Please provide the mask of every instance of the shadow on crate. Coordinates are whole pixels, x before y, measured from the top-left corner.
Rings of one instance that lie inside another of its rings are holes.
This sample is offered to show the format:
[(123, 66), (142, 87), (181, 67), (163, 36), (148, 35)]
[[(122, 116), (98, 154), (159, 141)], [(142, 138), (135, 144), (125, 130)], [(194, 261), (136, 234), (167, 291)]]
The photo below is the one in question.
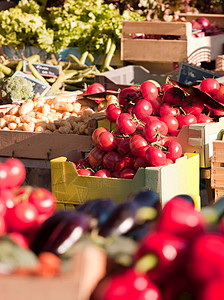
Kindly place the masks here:
[(24, 183), (23, 181), (23, 185), (29, 185), (35, 187), (41, 187), (51, 191), (51, 171), (50, 169), (36, 168), (30, 168), (26, 167), (26, 177)]

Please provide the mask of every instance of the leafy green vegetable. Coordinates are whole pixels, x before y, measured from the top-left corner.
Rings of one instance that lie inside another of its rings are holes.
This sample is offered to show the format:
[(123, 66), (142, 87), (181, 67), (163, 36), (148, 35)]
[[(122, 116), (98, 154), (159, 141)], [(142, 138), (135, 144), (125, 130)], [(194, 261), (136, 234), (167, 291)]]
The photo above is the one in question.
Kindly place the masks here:
[(54, 7), (49, 11), (45, 10), (44, 0), (40, 6), (37, 1), (31, 0), (21, 0), (16, 7), (5, 11), (0, 11), (0, 43), (4, 45), (10, 45), (15, 48), (30, 46), (37, 46), (49, 52), (57, 52), (66, 47), (78, 47), (82, 52), (86, 51), (97, 54), (104, 54), (108, 38), (110, 38), (115, 44), (118, 50), (120, 46), (120, 40), (122, 28), (122, 20), (141, 20), (144, 18), (137, 13), (125, 10), (122, 15), (119, 12), (113, 5), (104, 4), (102, 0), (86, 0), (85, 4), (80, 0), (67, 0), (63, 8), (59, 7)]

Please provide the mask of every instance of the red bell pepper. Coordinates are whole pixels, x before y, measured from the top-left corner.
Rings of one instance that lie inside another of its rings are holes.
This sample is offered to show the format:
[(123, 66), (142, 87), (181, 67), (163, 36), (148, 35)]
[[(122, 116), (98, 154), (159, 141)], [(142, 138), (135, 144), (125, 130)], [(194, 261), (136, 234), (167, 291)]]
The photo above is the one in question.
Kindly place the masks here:
[(224, 278), (217, 280), (212, 280), (205, 285), (200, 291), (198, 298), (198, 300), (223, 300), (224, 298)]
[(193, 300), (198, 299), (198, 290), (200, 290), (199, 286), (195, 284), (195, 283), (192, 279), (192, 278), (187, 277), (185, 272), (181, 273), (179, 273), (175, 276), (167, 278), (163, 285), (161, 289), (162, 291), (162, 299), (165, 300), (179, 300), (183, 299), (188, 300)]
[(134, 260), (136, 265), (136, 268), (144, 272), (146, 272), (150, 279), (160, 284), (166, 280), (170, 276), (180, 271), (183, 267), (185, 263), (188, 252), (188, 244), (185, 240), (170, 233), (162, 232), (154, 232), (149, 234), (141, 241)]
[(131, 267), (104, 278), (98, 285), (92, 294), (91, 300), (143, 300), (147, 299), (156, 300), (161, 300), (161, 292), (159, 288), (156, 284), (149, 280), (147, 276)]
[(224, 282), (224, 236), (221, 234), (213, 232), (207, 232), (199, 237), (192, 246), (189, 257), (189, 261), (187, 266), (189, 275), (193, 277), (197, 283), (207, 283), (215, 279), (221, 278)]
[(157, 223), (157, 230), (162, 231), (169, 232), (189, 241), (187, 242), (192, 242), (200, 235), (205, 231), (206, 222), (204, 217), (200, 212), (196, 210), (190, 201), (186, 201), (185, 199), (181, 199), (181, 197), (175, 197), (167, 202), (164, 207), (159, 219)]

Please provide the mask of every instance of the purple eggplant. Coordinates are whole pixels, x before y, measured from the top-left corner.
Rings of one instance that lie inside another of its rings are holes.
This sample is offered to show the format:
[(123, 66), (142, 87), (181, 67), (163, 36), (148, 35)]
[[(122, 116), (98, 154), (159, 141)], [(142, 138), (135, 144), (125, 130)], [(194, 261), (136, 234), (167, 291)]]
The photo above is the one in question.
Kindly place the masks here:
[(37, 255), (42, 252), (51, 252), (59, 256), (62, 255), (82, 237), (82, 235), (90, 230), (90, 220), (89, 216), (83, 213), (75, 211), (59, 211), (54, 214), (45, 221), (40, 228), (37, 233), (31, 246), (31, 250), (33, 250)]
[(120, 204), (115, 208), (114, 208), (106, 222), (101, 226), (99, 228), (99, 235), (106, 237), (112, 235), (119, 236), (124, 234), (130, 230), (135, 224), (136, 214), (138, 209), (138, 205), (135, 202), (131, 201), (129, 202), (124, 202)]
[(118, 204), (114, 201), (109, 198), (98, 198), (86, 202), (83, 204), (76, 207), (76, 210), (84, 213), (88, 215), (92, 218), (96, 220), (97, 220), (97, 227), (102, 227), (103, 225), (107, 220), (115, 207), (117, 207)]

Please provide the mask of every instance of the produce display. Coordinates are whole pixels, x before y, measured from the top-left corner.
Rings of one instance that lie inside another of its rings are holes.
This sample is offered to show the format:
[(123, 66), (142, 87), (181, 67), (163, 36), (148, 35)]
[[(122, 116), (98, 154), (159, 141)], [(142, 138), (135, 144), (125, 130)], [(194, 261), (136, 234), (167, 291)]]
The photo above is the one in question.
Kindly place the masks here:
[[(193, 299), (222, 299), (223, 269), (223, 254), (221, 250), (224, 244), (223, 231), (223, 198), (219, 199), (216, 203), (199, 211), (195, 208), (193, 199), (188, 195), (178, 195), (170, 199), (163, 208), (158, 194), (148, 189), (143, 189), (130, 194), (122, 203), (118, 204), (108, 198), (94, 199), (76, 207), (72, 210), (61, 210), (53, 212), (55, 204), (51, 194), (46, 194), (45, 190), (30, 189), (19, 186), (23, 177), (18, 178), (18, 171), (16, 183), (8, 189), (14, 196), (12, 204), (6, 208), (6, 202), (1, 200), (2, 205), (5, 209), (1, 216), (3, 227), (0, 239), (0, 260), (4, 268), (0, 269), (2, 275), (12, 275), (22, 276), (26, 275), (51, 277), (66, 274), (64, 267), (77, 253), (84, 252), (88, 247), (95, 246), (90, 256), (93, 261), (97, 259), (97, 267), (94, 271), (97, 281), (93, 281), (86, 293), (87, 297), (83, 299), (100, 300), (119, 299), (123, 298), (132, 299), (178, 299), (179, 295), (187, 294)], [(80, 276), (81, 267), (91, 269), (92, 265), (77, 259), (74, 266)], [(8, 188), (5, 179), (1, 178), (1, 194)], [(31, 212), (29, 220), (23, 221), (25, 208)], [(106, 260), (106, 266), (99, 257), (98, 252), (102, 253)], [(7, 171), (12, 159), (3, 165)], [(32, 227), (32, 240), (28, 233)], [(17, 166), (21, 170), (22, 166), (15, 160)], [(23, 210), (18, 208), (26, 204)], [(45, 205), (46, 198), (50, 205)], [(85, 279), (82, 283), (84, 290), (85, 284)], [(6, 253), (13, 255), (9, 257)]]
[(111, 132), (104, 127), (100, 127), (95, 130), (92, 135), (92, 141), (95, 147), (90, 151), (85, 161), (76, 161), (77, 172), (81, 175), (124, 178), (133, 178), (139, 167), (155, 167), (175, 163), (175, 160), (183, 155), (181, 143), (171, 138), (177, 136), (183, 126), (199, 123), (207, 123), (212, 122), (224, 113), (224, 108), (223, 104), (224, 100), (222, 91), (223, 87), (216, 79), (209, 78), (204, 80), (196, 87), (186, 86), (171, 80), (172, 83), (167, 83), (159, 87), (149, 80), (142, 83), (139, 88), (134, 86), (122, 89), (118, 95), (118, 103), (112, 103), (106, 108), (105, 115), (109, 121), (116, 123), (116, 129)]
[[(4, 107), (0, 119), (0, 128), (3, 130), (15, 130), (33, 132), (38, 132), (70, 134), (79, 134), (90, 135), (95, 128), (89, 127), (89, 123), (93, 118), (97, 118), (98, 114), (103, 114), (107, 106), (112, 103), (117, 102), (117, 96), (109, 93), (103, 97), (95, 101), (91, 100), (87, 97), (83, 98), (83, 91), (77, 91), (75, 92), (63, 93), (47, 97), (41, 97), (40, 95), (36, 94), (33, 99), (28, 99), (19, 103), (15, 101), (12, 105)], [(86, 91), (86, 96), (89, 89), (97, 91), (100, 89), (105, 91), (104, 87), (100, 84), (94, 82)]]
[[(89, 139), (88, 149), (66, 151), (66, 143), (61, 143), (65, 152), (63, 157), (54, 158), (53, 147), (45, 147), (51, 166), (51, 191), (41, 187), (25, 185), (27, 175), (25, 166), (17, 157), (6, 158), (0, 165), (0, 287), (3, 293), (18, 280), (17, 287), (28, 279), (23, 299), (32, 299), (33, 285), (41, 287), (44, 279), (49, 287), (49, 300), (64, 298), (57, 294), (56, 284), (68, 288), (69, 299), (86, 300), (175, 300), (179, 299), (210, 300), (222, 300), (224, 296), (224, 195), (208, 206), (201, 206), (199, 191), (201, 155), (196, 151), (186, 151), (177, 136), (193, 124), (222, 123), (224, 115), (224, 84), (213, 78), (206, 78), (189, 86), (168, 78), (163, 86), (154, 80), (147, 80), (135, 85), (115, 90), (108, 90), (96, 80), (96, 74), (115, 69), (111, 64), (114, 54), (122, 49), (122, 29), (129, 23), (131, 30), (136, 29), (134, 22), (152, 24), (156, 33), (156, 21), (162, 21), (192, 22), (192, 34), (188, 35), (189, 24), (179, 25), (187, 30), (182, 34), (182, 29), (174, 30), (169, 34), (159, 34), (153, 34), (143, 33), (144, 26), (138, 31), (131, 31), (123, 35), (131, 43), (132, 39), (170, 40), (171, 44), (180, 43), (183, 37), (196, 42), (201, 38), (224, 34), (224, 29), (204, 17), (190, 21), (179, 17), (177, 11), (187, 10), (191, 5), (190, 1), (175, 1), (169, 4), (165, 1), (116, 1), (72, 0), (50, 1), (20, 0), (14, 7), (0, 12), (0, 45), (21, 51), (21, 58), (9, 58), (4, 52), (0, 53), (0, 132), (7, 136), (5, 131), (32, 132), (35, 138), (44, 136), (48, 141), (55, 136), (40, 133), (58, 134), (56, 140), (67, 139), (69, 146), (80, 139), (80, 148), (84, 145), (81, 140)], [(60, 54), (69, 47), (80, 50), (80, 56), (72, 53), (60, 60)], [(44, 59), (38, 54), (25, 55), (25, 48), (33, 47), (44, 52)], [(193, 129), (193, 146), (204, 143), (202, 135), (197, 140), (199, 130)], [(187, 192), (177, 189), (173, 192), (173, 182), (179, 188), (186, 187)], [(210, 144), (216, 134), (211, 129)], [(15, 136), (14, 144), (22, 142)], [(94, 197), (87, 195), (88, 190), (94, 193)], [(191, 4), (197, 7), (201, 4), (197, 1)], [(134, 51), (137, 62), (139, 54)], [(118, 199), (123, 189), (122, 200)], [(7, 284), (3, 291), (4, 279)], [(207, 162), (204, 154), (204, 167)], [(89, 136), (70, 136), (73, 134)], [(28, 133), (20, 134), (26, 137)], [(97, 194), (99, 188), (102, 194)]]

